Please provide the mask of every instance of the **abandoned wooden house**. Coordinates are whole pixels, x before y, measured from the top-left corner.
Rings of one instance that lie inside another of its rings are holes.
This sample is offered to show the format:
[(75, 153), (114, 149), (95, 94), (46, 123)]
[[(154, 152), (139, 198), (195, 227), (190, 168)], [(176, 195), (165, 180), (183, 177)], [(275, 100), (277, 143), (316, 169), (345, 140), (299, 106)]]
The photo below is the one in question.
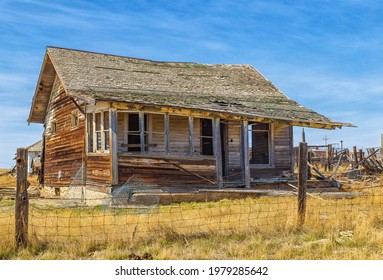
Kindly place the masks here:
[(28, 157), (28, 173), (33, 174), (38, 174), (41, 164), (40, 160), (42, 149), (42, 140), (39, 140), (39, 141), (31, 145), (26, 148), (28, 151), (27, 155)]
[(162, 186), (196, 186), (209, 185), (215, 188), (222, 188), (235, 183), (250, 188), (253, 178), (269, 178), (293, 171), (293, 125), (325, 129), (340, 128), (349, 124), (335, 122), (324, 116), (302, 106), (285, 96), (282, 92), (250, 65), (235, 65), (162, 62), (53, 47), (47, 47), (31, 108), (28, 122), (44, 124), (41, 176), (41, 185), (57, 188), (70, 185), (75, 179), (81, 181), (82, 185), (104, 188), (121, 185), (133, 177)]

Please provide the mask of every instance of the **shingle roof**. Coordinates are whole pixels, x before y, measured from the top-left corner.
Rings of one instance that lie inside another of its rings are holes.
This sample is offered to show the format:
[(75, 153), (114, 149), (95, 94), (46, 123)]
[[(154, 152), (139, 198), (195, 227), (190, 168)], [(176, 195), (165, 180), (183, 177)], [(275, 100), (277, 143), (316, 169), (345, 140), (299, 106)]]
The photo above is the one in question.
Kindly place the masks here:
[[(309, 126), (322, 126), (326, 128), (332, 128), (344, 126), (351, 126), (350, 124), (334, 122), (326, 117), (302, 106), (290, 99), (255, 69), (249, 65), (207, 64), (176, 62), (161, 62), (104, 54), (52, 47), (48, 47), (46, 59), (50, 59), (65, 89), (69, 95), (97, 101), (108, 101), (125, 102), (137, 104), (179, 108), (196, 109), (204, 111), (230, 114), (251, 117), (260, 117), (292, 121)], [(33, 115), (33, 108), (31, 108), (30, 120)], [(38, 93), (36, 89), (35, 99)]]
[(26, 148), (28, 151), (29, 152), (41, 152), (42, 150), (42, 140), (39, 140), (39, 141), (33, 144)]

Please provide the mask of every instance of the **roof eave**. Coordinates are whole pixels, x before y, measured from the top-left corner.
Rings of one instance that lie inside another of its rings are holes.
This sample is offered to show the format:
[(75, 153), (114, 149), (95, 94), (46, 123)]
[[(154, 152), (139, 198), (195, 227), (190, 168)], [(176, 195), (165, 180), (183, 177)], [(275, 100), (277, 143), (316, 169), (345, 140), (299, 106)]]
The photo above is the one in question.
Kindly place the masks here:
[[(55, 70), (51, 60), (50, 59), (47, 51), (46, 51), (36, 86), (34, 95), (32, 99), (32, 103), (29, 115), (27, 120), (28, 124), (33, 123), (44, 123), (45, 119), (46, 107), (41, 109), (40, 108), (40, 113), (44, 111), (41, 116), (36, 116), (36, 112), (38, 106), (37, 104), (42, 95), (44, 95), (44, 89), (46, 95), (47, 91), (49, 96), (55, 75)], [(43, 80), (48, 79), (47, 76), (54, 74), (50, 78), (49, 76), (50, 81), (48, 81), (44, 86)]]
[(163, 108), (184, 109), (192, 111), (206, 112), (208, 113), (220, 115), (230, 115), (239, 119), (247, 119), (255, 121), (264, 120), (276, 120), (289, 122), (293, 126), (308, 127), (312, 128), (333, 130), (337, 128), (341, 129), (343, 127), (357, 127), (354, 125), (349, 123), (333, 122), (326, 122), (310, 121), (299, 119), (283, 118), (270, 115), (253, 114), (239, 113), (226, 112), (222, 110), (208, 110), (199, 108), (199, 109), (191, 107), (170, 105), (153, 103), (143, 102), (133, 102), (109, 99), (98, 98), (93, 101), (100, 102), (112, 102), (121, 103), (132, 104), (143, 106), (150, 106)]

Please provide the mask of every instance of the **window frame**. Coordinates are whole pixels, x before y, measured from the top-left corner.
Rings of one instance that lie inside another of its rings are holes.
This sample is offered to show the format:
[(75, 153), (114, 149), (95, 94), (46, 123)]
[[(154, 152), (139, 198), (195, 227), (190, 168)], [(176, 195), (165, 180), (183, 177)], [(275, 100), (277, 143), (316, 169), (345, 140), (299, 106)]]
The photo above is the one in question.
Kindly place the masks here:
[(79, 112), (76, 110), (71, 112), (71, 129), (77, 128), (79, 125)]
[[(249, 156), (249, 163), (251, 168), (273, 168), (275, 167), (274, 156), (274, 145), (273, 141), (274, 127), (272, 122), (262, 123), (264, 122), (249, 121), (248, 128), (248, 133), (250, 134), (254, 131), (264, 132), (268, 132), (268, 163), (255, 163), (251, 162), (252, 157)], [(253, 131), (253, 124), (258, 124), (256, 123), (263, 124), (268, 124), (269, 126), (268, 130), (260, 129), (254, 129)], [(252, 134), (251, 136), (251, 143), (249, 140), (249, 147), (247, 148), (252, 149), (253, 147), (254, 142), (252, 136)]]
[[(110, 114), (110, 110), (99, 110), (95, 111), (86, 113), (86, 125), (87, 153), (91, 155), (109, 154), (110, 152)], [(96, 114), (100, 114), (100, 126), (98, 130), (96, 130)], [(106, 129), (104, 121), (106, 112), (108, 115), (108, 125)], [(98, 139), (97, 137), (98, 133), (100, 136), (100, 143), (98, 143)], [(92, 119), (90, 123), (89, 115), (92, 115)], [(90, 130), (89, 127), (91, 124), (92, 128)], [(89, 131), (91, 131), (91, 135), (90, 136)], [(107, 134), (107, 140), (105, 139)]]
[(53, 135), (57, 133), (57, 123), (56, 121), (52, 121), (50, 124), (50, 135)]
[[(123, 144), (128, 145), (130, 144), (141, 145), (140, 130), (130, 130), (129, 124), (130, 120), (130, 115), (138, 115), (138, 128), (139, 126), (139, 121), (140, 123), (139, 115), (139, 111), (123, 111), (123, 128), (124, 126), (123, 133)], [(150, 113), (144, 112), (144, 143), (145, 147), (144, 151), (141, 151), (141, 147), (125, 147), (123, 148), (127, 150), (123, 152), (125, 153), (134, 154), (147, 153), (149, 152), (149, 148), (148, 146), (151, 141), (150, 133), (151, 129), (150, 130), (151, 124), (150, 117)], [(136, 143), (129, 143), (129, 139), (133, 139), (128, 136), (138, 136), (137, 139)]]

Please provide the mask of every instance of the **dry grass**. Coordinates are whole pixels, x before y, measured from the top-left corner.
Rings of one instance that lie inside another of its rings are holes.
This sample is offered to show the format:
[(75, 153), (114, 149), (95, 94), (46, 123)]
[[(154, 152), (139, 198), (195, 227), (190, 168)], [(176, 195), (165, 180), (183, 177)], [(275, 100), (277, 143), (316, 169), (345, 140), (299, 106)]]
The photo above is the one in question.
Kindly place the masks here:
[(4, 169), (0, 169), (0, 187), (9, 188), (15, 188), (15, 177), (10, 174), (10, 170)]
[[(250, 199), (235, 201), (223, 201), (215, 203), (191, 203), (161, 207), (153, 212), (134, 213), (119, 209), (115, 212), (98, 208), (83, 209), (31, 208), (30, 239), (31, 246), (27, 249), (17, 252), (12, 247), (12, 230), (4, 231), (6, 227), (1, 227), (0, 236), (5, 237), (11, 233), (9, 239), (3, 238), (0, 258), (11, 259), (126, 259), (133, 253), (141, 256), (148, 252), (154, 259), (381, 259), (383, 248), (383, 234), (382, 197), (373, 195), (359, 198), (335, 200), (318, 200), (314, 198), (309, 199), (306, 225), (301, 229), (296, 230), (296, 202), (294, 197)], [(13, 219), (8, 220), (12, 229)]]
[[(363, 192), (362, 196), (346, 199), (322, 198), (308, 197), (306, 222), (303, 228), (298, 229), (296, 225), (297, 215), (297, 204), (296, 197), (261, 197), (256, 199), (226, 200), (218, 202), (196, 203), (184, 203), (145, 209), (115, 209), (103, 206), (83, 208), (60, 207), (40, 204), (37, 200), (31, 200), (29, 233), (30, 245), (27, 249), (16, 251), (14, 247), (14, 202), (10, 200), (0, 200), (0, 259), (131, 259), (145, 256), (156, 259), (326, 259), (381, 259), (383, 254), (383, 187), (379, 185), (357, 184), (357, 190)], [(356, 191), (350, 185), (349, 190)]]

